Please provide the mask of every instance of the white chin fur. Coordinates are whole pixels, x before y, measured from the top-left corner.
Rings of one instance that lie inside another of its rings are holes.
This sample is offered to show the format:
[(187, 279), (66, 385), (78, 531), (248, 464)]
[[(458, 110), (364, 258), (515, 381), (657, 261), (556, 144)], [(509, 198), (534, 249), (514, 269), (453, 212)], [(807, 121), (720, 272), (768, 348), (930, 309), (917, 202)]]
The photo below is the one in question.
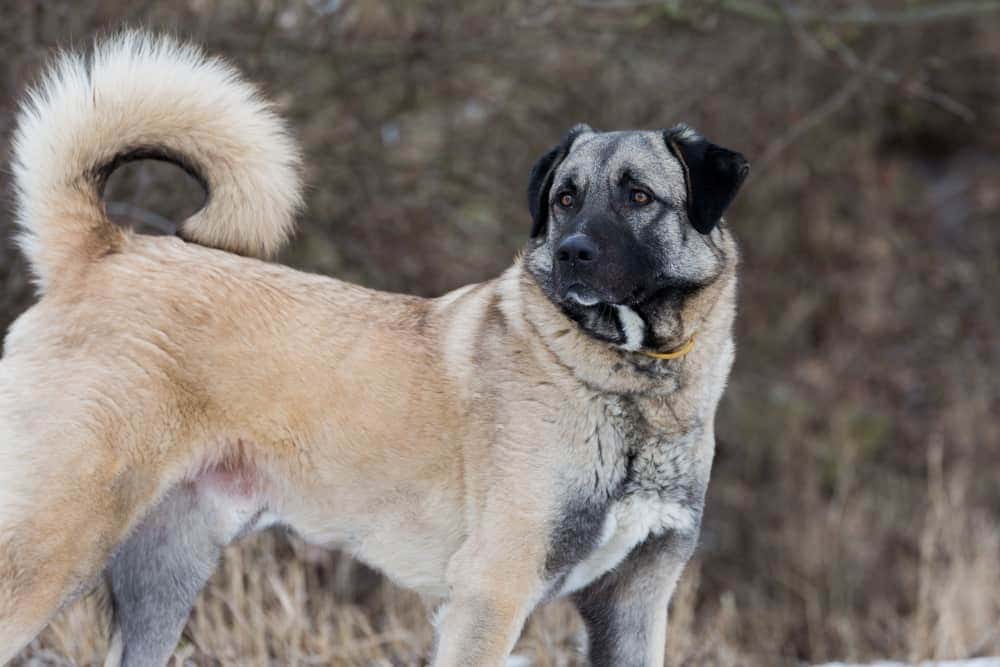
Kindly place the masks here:
[(621, 305), (615, 305), (619, 320), (625, 335), (625, 341), (618, 346), (629, 351), (638, 351), (641, 347), (644, 336), (645, 323), (642, 319), (634, 310), (627, 306)]

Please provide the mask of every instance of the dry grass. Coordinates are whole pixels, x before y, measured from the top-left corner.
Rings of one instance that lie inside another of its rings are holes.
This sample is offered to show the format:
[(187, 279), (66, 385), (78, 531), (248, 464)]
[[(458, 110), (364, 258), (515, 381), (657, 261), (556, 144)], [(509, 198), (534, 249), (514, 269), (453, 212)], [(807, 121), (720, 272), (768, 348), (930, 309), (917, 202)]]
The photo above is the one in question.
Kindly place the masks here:
[[(269, 665), (408, 665), (421, 664), (429, 654), (433, 636), (420, 598), (388, 583), (342, 556), (303, 545), (298, 541), (270, 531), (229, 549), (221, 567), (198, 602), (175, 657), (179, 664), (192, 659), (196, 664)], [(26, 663), (43, 658), (53, 664), (100, 664), (106, 651), (100, 603), (93, 597), (67, 609), (23, 655)], [(551, 605), (538, 613), (527, 628), (517, 651), (533, 658), (535, 665), (552, 667), (579, 664), (578, 636), (582, 627), (574, 611), (565, 605)], [(359, 591), (358, 580), (365, 582)]]
[[(419, 597), (396, 587), (346, 557), (309, 546), (273, 531), (231, 547), (196, 607), (175, 656), (176, 665), (412, 665), (425, 664), (434, 637)], [(989, 517), (964, 506), (970, 470), (944, 478), (940, 447), (932, 451), (929, 510), (923, 520), (916, 610), (904, 617), (895, 609), (876, 610), (886, 620), (884, 629), (906, 638), (907, 658), (914, 661), (1000, 654), (1000, 529)], [(685, 572), (672, 603), (668, 663), (672, 665), (738, 665), (769, 664), (763, 656), (746, 653), (739, 617), (756, 611), (738, 607), (733, 592), (724, 592), (714, 601), (705, 601), (698, 595), (702, 562), (696, 558)], [(90, 597), (70, 607), (15, 661), (14, 665), (101, 665), (106, 649), (106, 634), (98, 601)], [(583, 626), (571, 605), (557, 601), (533, 614), (515, 651), (539, 667), (567, 667), (583, 664)], [(857, 641), (871, 628), (852, 627), (850, 619), (833, 620), (836, 631)], [(710, 607), (698, 613), (699, 602)]]

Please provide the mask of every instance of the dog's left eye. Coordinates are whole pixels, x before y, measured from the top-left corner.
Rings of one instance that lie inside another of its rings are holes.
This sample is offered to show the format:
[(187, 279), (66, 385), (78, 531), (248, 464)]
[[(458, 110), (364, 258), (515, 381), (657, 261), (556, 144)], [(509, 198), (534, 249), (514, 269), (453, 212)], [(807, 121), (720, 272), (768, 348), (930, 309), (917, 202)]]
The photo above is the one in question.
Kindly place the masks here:
[(648, 192), (638, 189), (633, 189), (630, 193), (630, 201), (634, 204), (641, 206), (647, 205), (652, 202), (652, 198)]

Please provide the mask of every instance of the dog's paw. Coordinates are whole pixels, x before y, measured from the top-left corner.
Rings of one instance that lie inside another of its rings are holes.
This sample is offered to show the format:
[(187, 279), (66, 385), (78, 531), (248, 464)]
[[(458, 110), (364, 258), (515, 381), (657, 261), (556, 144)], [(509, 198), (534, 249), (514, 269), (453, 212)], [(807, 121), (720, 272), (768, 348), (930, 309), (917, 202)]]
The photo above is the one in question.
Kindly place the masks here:
[(511, 655), (506, 658), (505, 667), (531, 667), (532, 663), (529, 657), (519, 655)]

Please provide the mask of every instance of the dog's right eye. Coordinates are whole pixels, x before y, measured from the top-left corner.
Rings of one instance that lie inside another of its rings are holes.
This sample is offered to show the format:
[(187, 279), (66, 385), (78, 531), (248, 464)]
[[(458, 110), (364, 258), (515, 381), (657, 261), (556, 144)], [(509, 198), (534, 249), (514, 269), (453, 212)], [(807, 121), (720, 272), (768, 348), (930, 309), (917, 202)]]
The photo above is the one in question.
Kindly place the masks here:
[(575, 198), (573, 194), (568, 192), (564, 192), (557, 197), (557, 202), (561, 208), (567, 209), (572, 208), (575, 202)]

